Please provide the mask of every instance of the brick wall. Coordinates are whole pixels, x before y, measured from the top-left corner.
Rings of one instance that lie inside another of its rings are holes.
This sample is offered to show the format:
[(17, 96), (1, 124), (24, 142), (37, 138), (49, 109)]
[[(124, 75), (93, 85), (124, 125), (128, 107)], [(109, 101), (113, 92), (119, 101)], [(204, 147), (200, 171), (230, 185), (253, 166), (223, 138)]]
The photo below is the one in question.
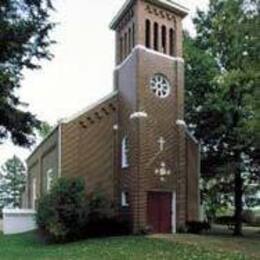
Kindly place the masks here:
[(117, 96), (115, 95), (92, 109), (83, 113), (74, 119), (62, 125), (62, 143), (61, 148), (62, 152), (61, 167), (61, 173), (63, 177), (82, 177), (85, 179), (87, 192), (90, 193), (98, 191), (112, 199), (114, 195), (114, 142), (114, 136), (116, 133), (113, 128), (114, 124), (116, 124)]

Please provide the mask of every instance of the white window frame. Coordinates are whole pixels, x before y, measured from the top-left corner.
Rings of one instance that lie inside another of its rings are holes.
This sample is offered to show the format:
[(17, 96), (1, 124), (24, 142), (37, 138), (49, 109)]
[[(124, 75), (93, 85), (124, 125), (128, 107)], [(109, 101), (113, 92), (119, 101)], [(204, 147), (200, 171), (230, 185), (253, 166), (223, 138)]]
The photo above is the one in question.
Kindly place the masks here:
[(32, 208), (35, 209), (36, 207), (37, 191), (37, 179), (35, 176), (32, 180)]
[(47, 192), (48, 192), (50, 191), (53, 178), (52, 174), (53, 176), (53, 169), (51, 168), (47, 170), (46, 175), (46, 179), (47, 183), (46, 188), (47, 186)]
[(125, 191), (121, 193), (121, 206), (124, 207), (129, 207), (129, 202), (127, 200), (127, 191), (126, 193)]
[(128, 168), (129, 166), (128, 156), (129, 152), (129, 147), (127, 147), (128, 145), (128, 137), (126, 136), (122, 139), (121, 148), (121, 166), (124, 170), (124, 168)]

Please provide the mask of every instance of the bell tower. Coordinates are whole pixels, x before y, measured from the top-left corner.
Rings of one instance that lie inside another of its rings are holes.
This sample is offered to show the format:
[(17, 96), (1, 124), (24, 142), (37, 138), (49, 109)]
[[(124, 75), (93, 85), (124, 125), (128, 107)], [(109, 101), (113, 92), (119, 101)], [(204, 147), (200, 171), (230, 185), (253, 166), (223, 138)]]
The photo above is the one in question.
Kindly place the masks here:
[[(118, 133), (117, 171), (116, 175), (118, 195), (124, 194), (124, 201), (127, 193), (129, 203), (125, 203), (123, 208), (119, 206), (120, 210), (130, 219), (135, 232), (145, 229), (160, 233), (175, 232), (177, 228), (184, 227), (188, 217), (189, 205), (187, 192), (188, 188), (186, 158), (186, 135), (185, 128), (178, 123), (184, 121), (184, 62), (182, 58), (182, 19), (187, 15), (188, 11), (185, 7), (173, 1), (167, 0), (127, 0), (109, 26), (116, 32), (116, 54), (115, 87), (118, 92), (119, 113), (118, 118)], [(196, 214), (188, 218), (194, 220), (198, 219)]]
[(175, 57), (182, 57), (182, 19), (186, 16), (188, 11), (186, 8), (175, 2), (170, 0), (127, 0), (123, 6), (111, 22), (110, 26), (116, 33), (116, 65), (120, 64), (129, 54), (136, 45), (141, 45), (159, 52)]

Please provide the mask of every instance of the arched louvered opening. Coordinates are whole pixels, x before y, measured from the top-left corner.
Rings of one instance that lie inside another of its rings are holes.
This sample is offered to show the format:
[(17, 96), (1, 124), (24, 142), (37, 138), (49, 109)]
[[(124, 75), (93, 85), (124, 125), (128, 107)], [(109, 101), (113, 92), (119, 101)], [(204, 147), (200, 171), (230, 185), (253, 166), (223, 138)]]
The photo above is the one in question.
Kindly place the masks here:
[(119, 42), (120, 46), (120, 49), (119, 58), (121, 62), (123, 59), (124, 54), (123, 53), (123, 47), (124, 49), (123, 44), (123, 37), (120, 37), (120, 44)]
[(128, 31), (128, 51), (130, 54), (132, 47), (132, 37), (131, 28), (129, 28)]
[(127, 33), (125, 33), (124, 36), (124, 59), (127, 55)]
[(132, 48), (136, 47), (135, 46), (135, 25), (133, 22), (132, 29), (132, 45), (133, 43)]
[(166, 33), (167, 35), (166, 30), (166, 26), (163, 25), (161, 28), (161, 45), (162, 51), (163, 53), (167, 53), (167, 38)]
[(157, 51), (159, 50), (159, 47), (158, 44), (159, 46), (158, 41), (158, 31), (159, 33), (158, 28), (158, 23), (154, 23), (154, 45), (153, 43), (154, 50), (158, 50)]
[(174, 30), (171, 28), (169, 32), (169, 47), (170, 55), (173, 56), (175, 55), (175, 43)]
[(151, 48), (151, 24), (150, 20), (147, 19), (146, 21), (145, 28), (145, 45), (147, 48)]

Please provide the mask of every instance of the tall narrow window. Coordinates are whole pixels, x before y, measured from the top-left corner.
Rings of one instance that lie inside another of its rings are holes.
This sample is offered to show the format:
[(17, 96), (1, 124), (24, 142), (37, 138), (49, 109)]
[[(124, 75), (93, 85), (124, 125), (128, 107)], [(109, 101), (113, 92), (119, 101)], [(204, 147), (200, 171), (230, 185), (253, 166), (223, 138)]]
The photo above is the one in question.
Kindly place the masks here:
[(119, 58), (121, 62), (123, 59), (123, 37), (120, 37), (120, 52), (119, 56), (121, 56)]
[(128, 159), (129, 149), (128, 138), (126, 137), (124, 137), (121, 144), (121, 164), (122, 168), (126, 168), (129, 167), (129, 163)]
[(129, 54), (131, 52), (132, 46), (132, 37), (131, 28), (129, 28), (128, 31), (128, 46)]
[(135, 25), (133, 22), (132, 29), (132, 45), (133, 43), (132, 48), (136, 47), (135, 46)]
[(154, 23), (154, 45), (153, 43), (154, 47), (155, 48), (153, 49), (158, 51), (158, 23)]
[(127, 57), (128, 54), (127, 49), (127, 33), (125, 33), (124, 36), (124, 58)]
[(49, 169), (46, 173), (46, 178), (47, 178), (46, 182), (47, 180), (47, 184), (46, 187), (47, 185), (46, 189), (47, 187), (47, 192), (50, 191), (53, 179), (53, 169)]
[(36, 178), (33, 178), (32, 181), (32, 188), (31, 186), (32, 192), (32, 208), (35, 209), (36, 207), (37, 191), (37, 182)]
[(175, 44), (174, 40), (175, 42), (174, 31), (171, 27), (169, 34), (169, 45), (170, 55), (173, 56), (174, 56), (175, 52), (174, 54), (175, 50), (174, 50), (175, 48)]
[(145, 46), (148, 48), (152, 47), (151, 46), (151, 25), (150, 20), (147, 19), (146, 21), (145, 30)]
[(166, 26), (162, 26), (161, 31), (161, 41), (162, 47), (161, 45), (162, 51), (163, 53), (167, 53), (167, 42), (166, 37), (167, 39), (166, 34)]

